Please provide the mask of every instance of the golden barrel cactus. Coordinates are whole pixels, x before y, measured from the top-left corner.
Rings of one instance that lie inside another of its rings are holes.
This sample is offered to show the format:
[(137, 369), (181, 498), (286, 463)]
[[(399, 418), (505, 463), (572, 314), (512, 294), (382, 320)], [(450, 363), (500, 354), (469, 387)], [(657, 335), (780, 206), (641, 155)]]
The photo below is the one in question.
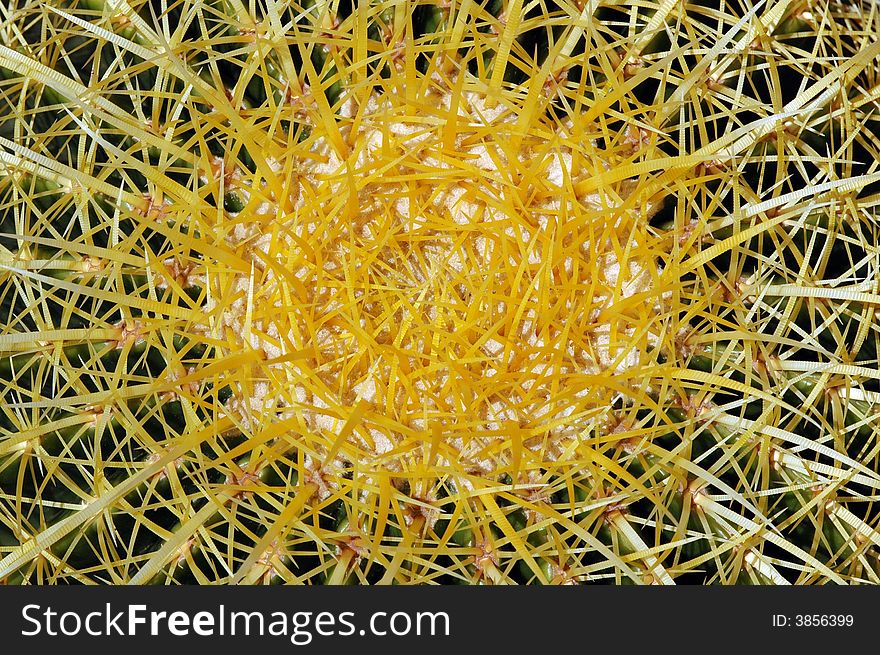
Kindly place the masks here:
[(8, 583), (305, 584), (855, 584), (880, 582), (879, 442), (880, 196), (880, 10), (868, 0), (645, 0), (626, 5), (609, 0), (11, 0), (0, 8), (0, 579)]

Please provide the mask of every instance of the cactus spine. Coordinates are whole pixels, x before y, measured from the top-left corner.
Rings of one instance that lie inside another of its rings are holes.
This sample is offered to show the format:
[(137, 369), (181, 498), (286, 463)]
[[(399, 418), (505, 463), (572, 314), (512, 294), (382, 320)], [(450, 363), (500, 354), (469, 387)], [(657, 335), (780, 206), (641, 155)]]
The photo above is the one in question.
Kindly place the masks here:
[(10, 583), (564, 584), (855, 584), (880, 582), (878, 395), (878, 237), (880, 16), (870, 2), (641, 2), (626, 8), (610, 2), (241, 0), (12, 0), (0, 12), (0, 578)]

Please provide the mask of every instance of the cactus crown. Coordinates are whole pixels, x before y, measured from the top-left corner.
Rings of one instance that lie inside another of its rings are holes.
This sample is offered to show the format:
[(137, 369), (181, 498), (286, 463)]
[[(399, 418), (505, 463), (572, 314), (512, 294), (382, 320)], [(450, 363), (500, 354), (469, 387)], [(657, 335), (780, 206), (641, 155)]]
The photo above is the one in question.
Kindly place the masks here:
[(0, 14), (0, 579), (16, 582), (561, 583), (594, 581), (732, 583), (877, 582), (878, 396), (878, 83), (880, 18), (873, 2), (639, 2), (625, 9), (609, 2), (490, 0), (486, 2), (203, 0), (12, 0)]

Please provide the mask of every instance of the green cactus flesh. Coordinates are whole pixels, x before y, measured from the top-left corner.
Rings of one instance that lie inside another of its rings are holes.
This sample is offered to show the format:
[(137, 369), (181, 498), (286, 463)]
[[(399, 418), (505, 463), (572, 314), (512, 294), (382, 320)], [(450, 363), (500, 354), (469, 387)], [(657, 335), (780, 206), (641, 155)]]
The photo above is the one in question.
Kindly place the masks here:
[(488, 0), (301, 0), (10, 0), (0, 7), (0, 580), (10, 584), (102, 583), (207, 584), (871, 584), (880, 582), (880, 517), (874, 506), (880, 486), (880, 266), (878, 204), (880, 185), (880, 5), (864, 0), (615, 2)]

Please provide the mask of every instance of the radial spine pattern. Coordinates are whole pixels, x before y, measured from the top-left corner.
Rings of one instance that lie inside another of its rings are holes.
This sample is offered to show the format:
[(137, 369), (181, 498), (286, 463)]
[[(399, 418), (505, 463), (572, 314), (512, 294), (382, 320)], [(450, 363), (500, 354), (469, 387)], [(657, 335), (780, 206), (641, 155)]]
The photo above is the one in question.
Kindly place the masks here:
[(693, 2), (467, 1), (13, 0), (0, 8), (0, 580), (10, 583), (572, 584), (872, 584), (880, 582), (880, 518), (874, 504), (880, 484), (879, 210), (880, 17), (875, 3), (697, 0)]

